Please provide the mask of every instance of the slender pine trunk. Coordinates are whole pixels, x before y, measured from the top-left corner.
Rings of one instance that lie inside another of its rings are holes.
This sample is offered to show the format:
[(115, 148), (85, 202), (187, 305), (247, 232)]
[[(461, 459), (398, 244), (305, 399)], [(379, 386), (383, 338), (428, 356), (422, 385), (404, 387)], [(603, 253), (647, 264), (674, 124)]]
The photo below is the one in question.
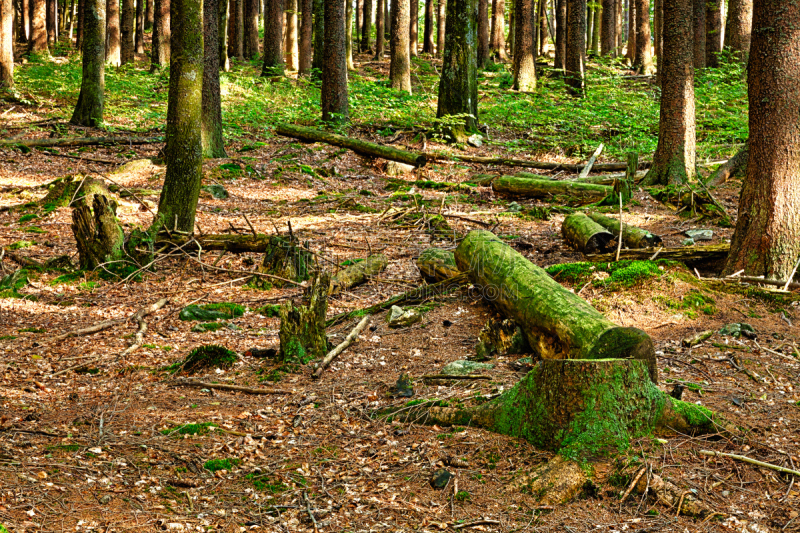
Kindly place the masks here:
[(220, 158), (227, 157), (224, 145), (222, 115), (221, 110), (219, 44), (219, 0), (203, 0), (204, 61), (203, 66), (202, 107), (202, 118), (201, 139), (203, 155), (208, 158)]

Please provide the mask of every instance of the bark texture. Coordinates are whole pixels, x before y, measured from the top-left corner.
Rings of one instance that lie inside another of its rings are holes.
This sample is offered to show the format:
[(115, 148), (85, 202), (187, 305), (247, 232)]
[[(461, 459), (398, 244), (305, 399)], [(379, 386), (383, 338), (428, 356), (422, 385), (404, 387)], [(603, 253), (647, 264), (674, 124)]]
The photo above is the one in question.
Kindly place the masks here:
[(106, 7), (106, 62), (112, 66), (120, 66), (121, 62), (121, 46), (120, 23), (120, 5), (119, 0), (107, 0)]
[(437, 0), (437, 42), (436, 53), (437, 57), (442, 57), (444, 51), (446, 18), (446, 0)]
[(374, 276), (382, 272), (388, 266), (388, 259), (382, 254), (378, 254), (367, 257), (364, 261), (360, 261), (351, 265), (332, 276), (329, 294), (337, 294), (364, 283)]
[(418, 39), (419, 35), (418, 31), (419, 25), (419, 0), (410, 0), (409, 23), (409, 52), (412, 57), (417, 57), (418, 53)]
[(29, 44), (29, 48), (32, 53), (41, 54), (49, 54), (49, 49), (48, 45), (46, 21), (46, 0), (30, 0), (31, 20), (31, 36)]
[(13, 74), (14, 66), (13, 41), (13, 29), (14, 25), (13, 6), (12, 0), (0, 0), (0, 89), (13, 87), (14, 83), (14, 78)]
[(567, 18), (567, 37), (565, 63), (565, 80), (574, 95), (582, 95), (584, 91), (585, 59), (586, 45), (586, 0), (566, 0), (568, 5)]
[(651, 74), (654, 70), (652, 58), (651, 36), (650, 25), (650, 0), (636, 0), (636, 47), (635, 60), (633, 66), (636, 71), (642, 74)]
[[(265, 5), (264, 20), (265, 24), (264, 37), (263, 65), (262, 76), (282, 76), (284, 72), (282, 32), (283, 34), (283, 0), (266, 0)], [(321, 50), (315, 49), (315, 55), (321, 55)]]
[(563, 72), (565, 68), (567, 40), (567, 4), (568, 0), (555, 0), (556, 37), (555, 38), (555, 52), (554, 65), (555, 69)]
[(133, 63), (135, 59), (135, 7), (134, 0), (122, 0), (122, 7), (120, 23), (120, 34), (121, 38), (120, 47), (120, 60), (121, 64)]
[[(698, 69), (706, 67), (706, 0), (693, 0), (693, 53), (694, 67)], [(665, 19), (671, 11), (670, 6), (664, 5)]]
[(324, 0), (313, 0), (313, 46), (312, 71), (316, 71), (316, 76), (321, 73), (323, 65), (324, 31)]
[(601, 55), (605, 56), (607, 55), (616, 56), (616, 42), (615, 35), (616, 19), (615, 0), (602, 0), (601, 41)]
[(104, 97), (105, 38), (105, 24), (106, 4), (105, 0), (85, 0), (84, 7), (84, 28), (82, 68), (82, 81), (77, 103), (70, 122), (77, 125), (95, 127), (101, 125), (103, 121)]
[(390, 46), (390, 82), (392, 88), (411, 93), (410, 60), (409, 40), (410, 0), (393, 0), (391, 4), (392, 18)]
[(285, 64), (288, 71), (299, 71), (299, 54), (298, 31), (297, 6), (297, 0), (286, 0), (286, 20), (284, 49), (285, 51)]
[(218, 54), (220, 66), (221, 69), (227, 72), (230, 68), (230, 63), (228, 53), (228, 29), (228, 0), (218, 0), (217, 4), (218, 10)]
[(325, 0), (325, 42), (323, 52), (324, 56), (322, 76), (321, 99), (322, 115), (323, 121), (341, 123), (349, 121), (349, 106), (347, 80), (345, 19), (345, 8), (343, 0)]
[(722, 47), (722, 0), (707, 0), (706, 5), (706, 66), (716, 69), (719, 65), (719, 57)]
[(493, 0), (492, 7), (492, 18), (490, 42), (491, 55), (502, 61), (507, 59), (505, 39), (505, 0)]
[(453, 251), (448, 251), (438, 248), (426, 248), (417, 259), (415, 263), (424, 279), (429, 282), (436, 282), (445, 280), (455, 276), (461, 273), (456, 265)]
[(145, 13), (144, 30), (150, 30), (153, 28), (154, 20), (154, 11), (155, 13), (154, 4), (154, 0), (146, 0)]
[[(299, 43), (299, 75), (304, 76), (310, 75), (312, 59), (312, 39), (313, 17), (312, 13), (313, 7), (313, 0), (301, 0), (301, 17)], [(352, 4), (348, 2), (348, 22), (352, 21)], [(348, 53), (348, 67), (351, 67), (352, 58), (351, 49)], [(351, 33), (348, 36), (348, 46), (350, 46)], [(352, 25), (349, 25), (348, 31), (352, 32)]]
[(201, 137), (204, 56), (203, 33), (203, 4), (201, 0), (171, 0), (172, 36), (171, 40), (172, 58), (170, 64), (170, 82), (166, 131), (166, 145), (164, 151), (167, 168), (159, 203), (156, 223), (180, 231), (191, 233), (193, 229), (202, 176), (202, 163), (203, 159)]
[(449, 0), (448, 5), (447, 24), (442, 71), (439, 87), (437, 117), (440, 118), (451, 115), (468, 115), (464, 120), (464, 126), (468, 132), (477, 128), (478, 106), (477, 73), (477, 57), (476, 44), (478, 0)]
[(478, 0), (477, 11), (477, 36), (478, 40), (477, 47), (477, 64), (479, 69), (483, 69), (489, 59), (490, 53), (489, 31), (490, 23), (488, 12), (489, 0)]
[(569, 181), (557, 181), (524, 177), (508, 176), (501, 176), (492, 182), (493, 190), (500, 194), (514, 196), (540, 198), (550, 198), (558, 195), (571, 197), (588, 202), (595, 202), (600, 201), (613, 193), (613, 188), (609, 186)]
[(353, 17), (354, 13), (353, 6), (351, 1), (347, 1), (345, 13), (346, 21), (346, 55), (347, 67), (349, 71), (356, 70), (353, 61)]
[(136, 20), (135, 43), (135, 53), (140, 54), (144, 54), (144, 0), (136, 0)]
[[(377, 0), (376, 23), (375, 58), (375, 60), (382, 60), (385, 49), (385, 19), (386, 19), (384, 11), (386, 6), (385, 0)], [(432, 49), (429, 53), (433, 53)]]
[[(244, 0), (243, 41), (243, 55), (245, 59), (256, 59), (259, 55), (259, 30), (258, 26), (259, 14), (259, 4), (260, 0)], [(296, 4), (291, 9), (296, 12)], [(296, 13), (295, 15), (295, 23), (296, 21)]]
[(598, 253), (606, 253), (612, 251), (616, 246), (613, 234), (605, 228), (583, 213), (573, 213), (565, 218), (562, 227), (562, 234), (565, 242), (573, 248), (585, 254)]
[(514, 15), (515, 22), (514, 29), (513, 88), (519, 91), (527, 92), (535, 90), (536, 86), (535, 55), (535, 41), (533, 31), (534, 10), (535, 4), (534, 0), (516, 0)]
[(124, 234), (122, 228), (116, 218), (116, 205), (109, 201), (107, 197), (101, 194), (96, 194), (93, 198), (92, 205), (81, 204), (74, 208), (72, 214), (72, 228), (76, 241), (81, 269), (92, 270), (110, 262), (119, 261), (124, 255)]
[(747, 171), (740, 198), (738, 219), (725, 272), (730, 273), (743, 269), (748, 276), (764, 276), (769, 279), (786, 280), (800, 254), (800, 190), (797, 186), (800, 176), (800, 5), (773, 0), (754, 2), (753, 27), (750, 60), (748, 71), (749, 125), (750, 130)]
[(170, 62), (171, 56), (170, 52), (171, 42), (170, 0), (155, 0), (155, 8), (153, 32), (151, 58), (151, 71), (159, 70), (166, 67)]
[(364, 0), (363, 11), (363, 17), (361, 29), (361, 37), (360, 50), (365, 53), (371, 49), (371, 42), (372, 20), (371, 14), (372, 12), (372, 0)]
[(229, 0), (228, 35), (228, 54), (231, 58), (244, 59), (244, 0)]
[(725, 29), (725, 47), (738, 55), (742, 61), (746, 63), (749, 55), (753, 14), (753, 0), (728, 0), (728, 11)]
[[(661, 243), (662, 239), (660, 237), (640, 228), (634, 227), (625, 223), (623, 233), (623, 242), (625, 246), (631, 249), (649, 248)], [(614, 236), (619, 237), (620, 231), (620, 220), (611, 218), (598, 213), (592, 213), (588, 215), (593, 221), (610, 231)]]
[[(314, 359), (324, 357), (328, 350), (327, 338), (325, 334), (328, 288), (330, 284), (330, 276), (326, 273), (322, 273), (313, 283), (308, 303), (298, 305), (293, 302), (288, 302), (282, 305), (279, 312), (281, 322), (279, 331), (280, 347), (280, 355), (284, 363), (305, 364)], [(340, 7), (344, 12), (344, 3)]]
[(696, 147), (693, 56), (692, 41), (692, 0), (676, 0), (665, 6), (664, 29), (664, 54), (660, 78), (662, 87), (660, 103), (659, 136), (658, 144), (650, 170), (644, 179), (644, 184), (678, 184), (693, 180), (695, 175)]
[[(434, 0), (425, 0), (424, 24), (423, 47), (422, 52), (433, 55), (435, 51), (434, 36)], [(379, 7), (383, 4), (383, 0), (379, 0)]]
[(203, 74), (202, 105), (202, 127), (201, 132), (203, 156), (210, 158), (221, 158), (227, 156), (224, 146), (222, 116), (221, 111), (219, 45), (219, 19), (218, 0), (203, 0), (204, 63)]

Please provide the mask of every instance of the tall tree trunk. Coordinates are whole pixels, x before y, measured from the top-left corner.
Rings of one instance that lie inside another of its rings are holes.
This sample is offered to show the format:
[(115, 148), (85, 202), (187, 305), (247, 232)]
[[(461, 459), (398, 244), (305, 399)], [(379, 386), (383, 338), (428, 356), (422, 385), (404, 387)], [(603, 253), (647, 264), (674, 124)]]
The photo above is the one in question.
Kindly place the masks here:
[(145, 18), (144, 27), (145, 31), (152, 30), (154, 22), (154, 15), (155, 11), (154, 7), (155, 1), (153, 0), (146, 0), (145, 13)]
[(346, 57), (347, 67), (349, 71), (356, 70), (353, 61), (353, 41), (354, 37), (353, 32), (353, 27), (354, 23), (353, 16), (354, 16), (353, 1), (347, 0), (345, 13), (346, 23)]
[(680, 184), (694, 179), (696, 154), (695, 135), (694, 71), (692, 63), (693, 48), (692, 43), (693, 28), (692, 23), (693, 0), (673, 0), (665, 5), (664, 20), (663, 67), (661, 71), (661, 94), (658, 144), (652, 166), (644, 180), (648, 184)]
[(57, 0), (47, 0), (46, 22), (48, 43), (52, 50), (54, 49), (58, 42), (58, 7)]
[(157, 218), (154, 224), (189, 233), (193, 232), (197, 203), (201, 184), (203, 155), (201, 139), (202, 99), (204, 79), (203, 10), (202, 0), (171, 0), (171, 20), (172, 24), (171, 41), (170, 80), (166, 134), (165, 158), (167, 168), (158, 208)]
[(749, 54), (753, 14), (753, 0), (728, 0), (728, 12), (725, 30), (725, 47), (730, 50), (746, 64)]
[(622, 55), (623, 43), (623, 25), (624, 27), (623, 8), (624, 0), (615, 0), (616, 8), (616, 25), (615, 38), (617, 51), (614, 57)]
[[(301, 5), (302, 15), (300, 27), (299, 50), (299, 75), (304, 76), (309, 76), (311, 69), (312, 43), (313, 13), (313, 0), (301, 0)], [(347, 20), (352, 21), (352, 2), (347, 1), (348, 9)], [(348, 68), (352, 67), (352, 51), (348, 50)], [(348, 31), (352, 32), (352, 23), (348, 27)], [(348, 47), (352, 43), (348, 40)], [(350, 32), (348, 39), (352, 37)]]
[(105, 35), (106, 0), (84, 0), (83, 32), (82, 83), (77, 103), (70, 122), (80, 126), (99, 127), (103, 122), (104, 100)]
[(299, 71), (299, 54), (297, 9), (297, 0), (287, 0), (287, 9), (286, 20), (287, 24), (285, 30), (285, 62), (287, 70), (292, 71)]
[(107, 20), (106, 25), (106, 62), (112, 66), (120, 66), (121, 62), (120, 22), (120, 5), (119, 0), (107, 0), (106, 9)]
[(659, 63), (662, 55), (662, 45), (663, 41), (662, 37), (663, 33), (663, 0), (655, 0), (653, 20), (654, 32), (653, 36), (654, 40), (654, 57), (658, 57)]
[(493, 0), (492, 7), (492, 19), (490, 45), (491, 54), (502, 61), (507, 59), (505, 47), (505, 0)]
[(616, 55), (615, 31), (616, 23), (616, 19), (615, 0), (602, 0), (602, 19), (601, 23), (602, 27), (601, 32), (602, 36), (601, 41), (601, 55), (606, 56), (610, 55), (612, 57)]
[(324, 0), (313, 0), (314, 19), (313, 28), (313, 45), (312, 68), (312, 74), (315, 70), (317, 75), (322, 72), (323, 64), (324, 34)]
[[(385, 49), (385, 16), (384, 12), (385, 6), (385, 0), (377, 0), (376, 25), (375, 60), (382, 60)], [(432, 7), (432, 0), (428, 0), (428, 1)], [(431, 47), (432, 45), (432, 33), (431, 35)], [(429, 53), (433, 53), (432, 48)], [(426, 33), (428, 27), (426, 25)], [(427, 16), (427, 10), (426, 12), (426, 18)]]
[(363, 15), (361, 31), (361, 39), (360, 48), (362, 52), (368, 52), (371, 48), (372, 17), (372, 0), (364, 0), (363, 5)]
[(20, 11), (19, 15), (20, 19), (18, 42), (23, 43), (28, 43), (30, 38), (30, 23), (29, 0), (19, 0), (18, 6)]
[(555, 10), (556, 28), (555, 52), (554, 69), (564, 72), (565, 68), (567, 40), (567, 4), (568, 0), (555, 0), (556, 4)]
[(245, 15), (244, 4), (245, 0), (229, 0), (229, 7), (228, 30), (228, 55), (239, 60), (244, 60), (244, 33), (245, 23), (244, 19)]
[[(77, 24), (76, 47), (79, 51), (83, 49), (83, 32), (85, 4), (85, 0), (78, 0)], [(29, 5), (29, 0), (23, 0), (23, 5)]]
[(436, 56), (442, 58), (445, 45), (446, 19), (446, 0), (437, 0), (437, 7), (438, 11), (437, 16), (437, 41)]
[(228, 20), (229, 0), (218, 0), (217, 4), (218, 10), (218, 53), (220, 68), (225, 71), (229, 71), (230, 67), (230, 63), (228, 53)]
[(364, 9), (364, 0), (355, 0), (355, 33), (354, 50), (361, 52), (361, 40), (363, 23)]
[[(283, 0), (266, 0), (264, 18), (265, 27), (264, 34), (264, 48), (262, 76), (284, 76), (284, 71), (283, 53), (282, 46), (283, 20), (284, 16), (283, 11)], [(315, 48), (315, 56), (322, 51)]]
[[(424, 23), (423, 46), (422, 52), (433, 55), (435, 51), (434, 36), (434, 0), (425, 0)], [(379, 0), (379, 4), (383, 3)]]
[(144, 54), (144, 0), (136, 0), (136, 20), (135, 43), (135, 53), (140, 54)]
[[(693, 64), (696, 69), (705, 68), (706, 64), (706, 0), (694, 0), (693, 7)], [(665, 5), (664, 13), (666, 17), (669, 12), (668, 6)]]
[(135, 29), (134, 25), (135, 21), (135, 7), (134, 0), (122, 0), (122, 8), (120, 22), (120, 34), (121, 38), (120, 45), (120, 61), (122, 65), (135, 62)]
[(489, 0), (477, 0), (477, 63), (478, 69), (482, 70), (485, 66), (490, 56), (489, 30), (490, 22), (488, 14), (488, 10)]
[(151, 58), (151, 72), (165, 68), (170, 63), (171, 57), (170, 49), (171, 45), (170, 0), (155, 0), (155, 6)]
[(418, 47), (419, 7), (419, 0), (410, 0), (410, 9), (409, 36), (410, 44), (409, 49), (411, 57), (417, 57), (418, 53)]
[(533, 32), (534, 6), (534, 0), (516, 0), (514, 10), (515, 25), (513, 67), (513, 89), (528, 92), (535, 90), (536, 86), (535, 55), (535, 44)]
[(627, 51), (626, 56), (630, 62), (631, 65), (634, 65), (637, 59), (636, 56), (636, 44), (637, 40), (636, 33), (637, 29), (636, 22), (636, 14), (637, 0), (628, 0), (628, 24), (627, 28), (628, 32), (627, 43)]
[(384, 22), (384, 41), (390, 39), (391, 31), (391, 11), (389, 7), (389, 0), (382, 0), (383, 4)]
[(716, 69), (719, 65), (719, 53), (721, 52), (722, 44), (721, 40), (722, 34), (722, 15), (721, 10), (722, 4), (722, 0), (707, 0), (706, 5), (706, 66)]
[[(259, 10), (260, 0), (243, 0), (243, 58), (251, 60), (259, 57)], [(296, 11), (296, 6), (292, 11)]]
[(797, 186), (800, 181), (800, 60), (800, 4), (778, 0), (759, 0), (754, 6), (748, 75), (749, 123), (749, 154), (746, 177), (742, 188), (737, 223), (724, 273), (729, 274), (744, 269), (747, 276), (763, 276), (768, 279), (787, 280), (800, 253), (800, 190)]
[(567, 40), (565, 62), (565, 81), (575, 95), (582, 95), (584, 91), (585, 54), (586, 46), (586, 0), (567, 0), (568, 7), (567, 14)]
[[(411, 93), (409, 28), (410, 24), (410, 0), (392, 0), (392, 27), (390, 43), (390, 80), (392, 88)], [(449, 0), (453, 2), (457, 0)]]
[(31, 38), (29, 44), (31, 52), (37, 54), (49, 54), (48, 40), (47, 35), (46, 20), (46, 16), (47, 7), (46, 0), (30, 0), (31, 12)]
[(477, 34), (478, 0), (450, 0), (448, 3), (447, 24), (443, 62), (438, 94), (438, 102), (437, 117), (465, 114), (470, 116), (465, 121), (464, 127), (469, 131), (477, 129), (478, 107), (477, 80), (477, 52), (476, 48)]
[(203, 26), (204, 52), (202, 98), (202, 110), (201, 141), (203, 155), (208, 158), (220, 158), (227, 157), (224, 146), (220, 88), (219, 33), (219, 0), (203, 0)]
[(600, 44), (602, 29), (602, 5), (598, 3), (595, 5), (593, 25), (591, 50), (594, 55), (598, 55), (600, 52)]
[(634, 69), (640, 73), (645, 74), (651, 74), (653, 70), (650, 25), (650, 0), (636, 0), (636, 44), (635, 61), (633, 65)]
[[(325, 36), (321, 94), (322, 121), (341, 123), (349, 121), (349, 109), (347, 79), (345, 23), (345, 9), (344, 0), (326, 0), (324, 15)], [(370, 18), (368, 12), (366, 19)]]
[(0, 89), (13, 87), (14, 83), (14, 57), (13, 48), (14, 44), (13, 37), (14, 20), (13, 11), (13, 4), (12, 0), (0, 0)]

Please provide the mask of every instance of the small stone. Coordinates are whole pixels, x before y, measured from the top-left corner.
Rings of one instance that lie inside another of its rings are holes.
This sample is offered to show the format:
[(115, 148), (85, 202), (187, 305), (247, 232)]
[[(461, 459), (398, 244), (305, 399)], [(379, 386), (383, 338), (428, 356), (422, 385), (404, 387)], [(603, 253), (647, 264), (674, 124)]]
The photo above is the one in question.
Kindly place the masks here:
[(387, 318), (387, 321), (390, 328), (395, 328), (408, 327), (422, 320), (420, 313), (413, 309), (405, 310), (397, 306), (393, 305)]
[(415, 168), (411, 165), (405, 164), (394, 161), (389, 161), (388, 160), (385, 173), (390, 176), (398, 176), (411, 173)]
[(510, 202), (512, 203), (509, 203), (506, 209), (508, 212), (517, 213), (521, 211), (522, 211), (522, 207), (519, 203), (515, 202)]
[(225, 199), (229, 197), (228, 193), (225, 188), (221, 185), (217, 184), (213, 184), (209, 185), (201, 186), (201, 190), (206, 192), (210, 194), (214, 199)]
[(693, 239), (689, 238), (688, 239), (684, 239), (681, 244), (683, 245), (681, 246), (691, 246), (695, 244), (695, 242)]
[(495, 365), (465, 360), (460, 360), (454, 361), (442, 368), (441, 374), (450, 375), (467, 375), (473, 372), (493, 369)]
[(718, 331), (720, 334), (726, 336), (732, 336), (736, 338), (743, 336), (750, 338), (754, 338), (756, 334), (754, 328), (750, 325), (746, 323), (732, 323), (726, 325)]
[(431, 485), (434, 489), (440, 490), (446, 487), (453, 476), (450, 472), (445, 469), (437, 469), (433, 474), (430, 481)]
[(695, 229), (691, 230), (688, 230), (684, 232), (685, 235), (694, 241), (705, 241), (712, 240), (713, 236), (713, 231), (708, 229)]
[(102, 496), (99, 500), (100, 503), (104, 505), (108, 504), (112, 499), (111, 495), (107, 495), (109, 494)]
[(477, 134), (475, 134), (468, 137), (467, 142), (470, 145), (474, 147), (481, 147), (483, 144), (483, 140), (481, 136)]
[(726, 490), (725, 490), (721, 493), (723, 497), (728, 497), (730, 495), (730, 491)]

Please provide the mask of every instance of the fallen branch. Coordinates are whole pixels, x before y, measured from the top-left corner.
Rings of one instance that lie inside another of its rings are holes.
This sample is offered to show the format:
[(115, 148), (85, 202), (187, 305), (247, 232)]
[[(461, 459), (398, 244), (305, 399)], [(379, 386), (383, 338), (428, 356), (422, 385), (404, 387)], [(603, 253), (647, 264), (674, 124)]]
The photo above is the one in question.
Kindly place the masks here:
[(52, 342), (57, 342), (67, 338), (87, 335), (99, 332), (124, 323), (130, 320), (138, 320), (156, 311), (162, 307), (167, 303), (168, 299), (161, 299), (155, 303), (141, 309), (129, 317), (117, 319), (107, 320), (93, 325), (56, 336), (51, 339)]
[(147, 330), (147, 324), (144, 320), (144, 317), (155, 312), (165, 306), (170, 301), (166, 298), (162, 298), (150, 306), (141, 309), (131, 318), (137, 321), (139, 327), (134, 337), (134, 342), (124, 351), (117, 357), (119, 359), (128, 355), (139, 348), (140, 348), (143, 343), (144, 336)]
[(671, 508), (676, 508), (685, 515), (703, 518), (716, 513), (710, 509), (702, 502), (690, 492), (682, 491), (672, 483), (655, 474), (651, 474), (649, 478), (640, 478), (636, 486), (637, 492), (642, 493), (649, 491), (653, 492), (661, 503)]
[[(543, 162), (499, 157), (486, 157), (466, 155), (438, 155), (430, 154), (429, 157), (434, 160), (452, 160), (475, 163), (523, 167), (544, 170), (562, 170), (574, 172), (579, 172), (583, 169), (585, 165), (579, 164)], [(621, 171), (627, 169), (627, 163), (623, 162), (615, 162), (613, 163), (603, 163), (593, 165), (593, 169), (597, 171)], [(639, 168), (649, 168), (652, 162), (641, 162)]]
[(730, 159), (722, 164), (704, 183), (709, 186), (717, 186), (726, 183), (731, 177), (745, 169), (747, 165), (749, 157), (749, 147), (746, 143), (745, 146)]
[[(668, 248), (664, 247), (658, 253), (658, 258), (684, 262), (688, 264), (713, 263), (723, 261), (728, 255), (730, 246), (727, 242), (722, 244), (703, 246), (692, 246)], [(636, 249), (634, 250), (622, 250), (620, 254), (620, 260), (649, 260), (654, 254), (652, 249)], [(616, 254), (610, 253), (608, 254), (586, 254), (586, 260), (593, 262), (613, 262)]]
[(422, 381), (447, 380), (488, 380), (493, 378), (491, 376), (483, 375), (457, 375), (439, 374), (434, 375), (430, 375), (422, 376)]
[(585, 167), (581, 170), (579, 175), (579, 179), (585, 179), (591, 171), (597, 159), (602, 152), (605, 144), (601, 143), (589, 159)]
[(256, 395), (287, 394), (292, 394), (292, 392), (287, 390), (279, 389), (254, 388), (234, 385), (185, 380), (171, 382), (171, 384), (178, 386), (182, 386), (213, 389), (233, 391)]
[(774, 470), (783, 473), (794, 475), (800, 477), (800, 471), (795, 470), (764, 462), (745, 456), (715, 451), (705, 450), (701, 450), (699, 454), (706, 456), (727, 457), (736, 460), (752, 464), (758, 466)]
[(454, 525), (451, 527), (455, 530), (473, 527), (481, 525), (499, 525), (501, 521), (489, 519), (481, 519), (472, 522)]
[(318, 379), (331, 362), (356, 340), (358, 336), (364, 329), (369, 321), (371, 315), (366, 315), (348, 335), (345, 340), (328, 353), (322, 361), (321, 361), (312, 375), (312, 378)]
[(85, 146), (109, 144), (123, 144), (134, 145), (151, 144), (163, 142), (162, 137), (75, 137), (71, 138), (48, 138), (26, 139), (0, 139), (0, 146), (16, 146), (20, 145), (28, 147), (64, 147)]

